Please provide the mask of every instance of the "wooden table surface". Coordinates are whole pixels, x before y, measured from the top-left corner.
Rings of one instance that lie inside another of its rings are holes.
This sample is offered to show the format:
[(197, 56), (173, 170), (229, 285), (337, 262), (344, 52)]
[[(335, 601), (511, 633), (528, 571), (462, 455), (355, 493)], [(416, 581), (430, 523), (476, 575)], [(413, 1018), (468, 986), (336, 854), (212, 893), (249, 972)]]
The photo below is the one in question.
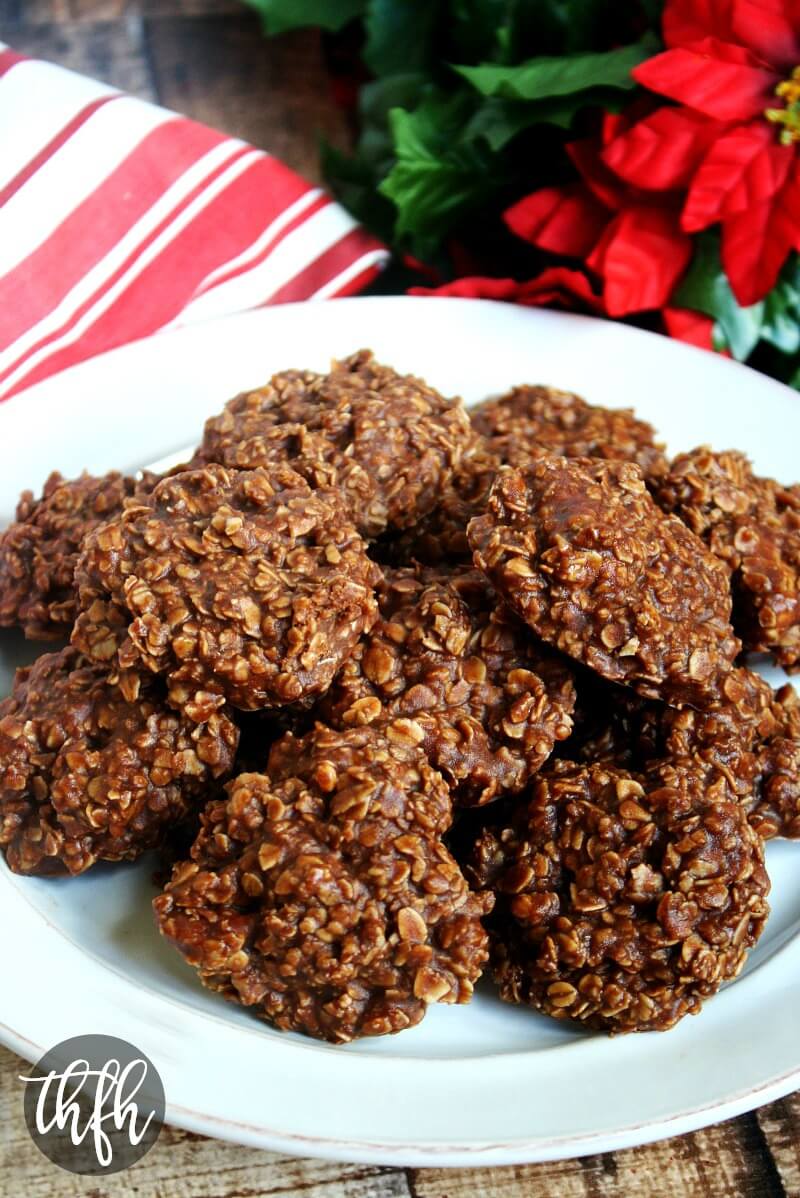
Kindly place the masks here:
[[(0, 1048), (0, 1195), (24, 1198), (82, 1195), (102, 1198), (228, 1198), (303, 1194), (315, 1198), (461, 1198), (478, 1194), (491, 1198), (657, 1198), (669, 1195), (735, 1198), (745, 1195), (800, 1198), (800, 1093), (708, 1130), (649, 1146), (552, 1164), (484, 1170), (391, 1169), (294, 1159), (235, 1146), (166, 1127), (154, 1149), (135, 1168), (107, 1180), (83, 1179), (56, 1171), (29, 1140), (22, 1117), (18, 1059)], [(236, 0), (0, 0), (0, 38), (22, 52), (48, 58), (179, 110), (272, 151), (308, 177), (317, 178), (316, 137), (321, 132), (338, 143), (347, 142), (344, 122), (331, 105), (317, 38), (312, 34), (291, 34), (267, 43), (260, 35), (257, 22)]]

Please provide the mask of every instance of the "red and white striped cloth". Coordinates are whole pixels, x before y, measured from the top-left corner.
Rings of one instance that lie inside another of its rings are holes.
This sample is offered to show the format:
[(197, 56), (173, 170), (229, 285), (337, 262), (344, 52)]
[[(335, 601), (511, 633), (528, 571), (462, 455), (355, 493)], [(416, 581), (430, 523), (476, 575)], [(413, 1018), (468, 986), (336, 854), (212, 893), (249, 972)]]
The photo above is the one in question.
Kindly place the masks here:
[(0, 401), (56, 372), (103, 351), (160, 330), (268, 304), (345, 295), (359, 291), (383, 265), (387, 251), (322, 190), (313, 187), (267, 153), (178, 115), (51, 64), (27, 59), (0, 43)]

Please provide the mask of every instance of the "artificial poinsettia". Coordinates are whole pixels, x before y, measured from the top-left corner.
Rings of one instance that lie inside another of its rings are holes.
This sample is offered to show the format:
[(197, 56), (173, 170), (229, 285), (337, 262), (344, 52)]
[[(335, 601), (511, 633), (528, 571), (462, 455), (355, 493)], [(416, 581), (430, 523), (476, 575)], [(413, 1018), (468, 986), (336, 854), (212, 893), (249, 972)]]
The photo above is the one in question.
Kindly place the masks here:
[(631, 127), (636, 113), (632, 110), (624, 115), (604, 114), (600, 136), (568, 144), (567, 151), (581, 177), (580, 182), (537, 190), (519, 201), (505, 212), (506, 223), (513, 232), (541, 249), (584, 260), (588, 268), (601, 279), (603, 307), (608, 315), (616, 317), (665, 306), (691, 257), (691, 240), (680, 224), (681, 196), (672, 186), (657, 194), (619, 179), (607, 163), (606, 154)]
[[(534, 0), (302, 0), (247, 0), (261, 11), (271, 32), (310, 23), (342, 32), (325, 37), (326, 60), (347, 85), (337, 93), (360, 134), (354, 155), (326, 147), (323, 171), (345, 205), (395, 250), (395, 269), (381, 281), (384, 289), (407, 285), (409, 269), (417, 276), (417, 293), (486, 297), (526, 305), (566, 307), (631, 320), (701, 347), (725, 353), (800, 388), (800, 0)], [(536, 247), (533, 253), (501, 225)]]
[(771, 290), (790, 251), (800, 245), (800, 0), (668, 0), (662, 20), (666, 50), (633, 69), (634, 78), (646, 88), (681, 104), (682, 108), (663, 108), (635, 124), (608, 149), (603, 159), (616, 175), (637, 188), (658, 189), (671, 186), (686, 188), (679, 224), (690, 235), (719, 222), (722, 232), (721, 261), (738, 302), (744, 306), (755, 304)]
[[(596, 293), (586, 275), (580, 271), (561, 267), (549, 267), (531, 280), (520, 282), (513, 279), (484, 276), (466, 276), (435, 287), (411, 287), (408, 292), (412, 295), (483, 299), (507, 302), (529, 307), (551, 307), (606, 315), (602, 296)], [(671, 337), (702, 349), (712, 350), (715, 322), (711, 317), (689, 309), (668, 307), (662, 313), (665, 329)]]
[[(702, 349), (711, 350), (715, 348), (713, 343), (714, 329), (714, 320), (705, 314), (688, 309), (676, 307), (670, 307), (663, 310), (662, 315), (666, 331), (671, 337)], [(729, 351), (724, 350), (725, 355), (730, 356)]]
[(598, 313), (605, 312), (602, 297), (595, 292), (587, 276), (580, 271), (561, 267), (549, 267), (531, 280), (520, 282), (513, 279), (481, 276), (465, 276), (435, 288), (411, 287), (409, 293), (419, 295), (432, 295), (474, 299), (488, 299), (515, 303), (523, 306), (577, 309)]

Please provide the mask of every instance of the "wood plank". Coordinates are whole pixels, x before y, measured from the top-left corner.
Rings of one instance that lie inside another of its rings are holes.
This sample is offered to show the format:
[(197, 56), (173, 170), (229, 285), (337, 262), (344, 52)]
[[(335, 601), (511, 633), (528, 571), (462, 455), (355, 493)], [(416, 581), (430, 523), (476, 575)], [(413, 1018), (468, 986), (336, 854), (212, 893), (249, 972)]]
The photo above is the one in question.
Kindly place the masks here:
[(26, 24), (33, 25), (58, 21), (64, 21), (70, 18), (70, 0), (0, 0), (0, 32), (4, 41), (10, 37), (9, 29)]
[(484, 1168), (465, 1170), (420, 1169), (410, 1170), (410, 1189), (415, 1198), (514, 1198), (591, 1198), (592, 1192), (580, 1161), (568, 1160), (537, 1165)]
[(27, 1070), (27, 1064), (0, 1047), (0, 1194), (28, 1198), (187, 1198), (256, 1198), (260, 1195), (283, 1198), (301, 1194), (309, 1198), (410, 1198), (405, 1171), (370, 1166), (291, 1158), (209, 1139), (166, 1127), (151, 1151), (131, 1169), (104, 1179), (81, 1178), (56, 1169), (38, 1150), (29, 1136), (22, 1113), (22, 1085), (16, 1082), (17, 1074)]
[(756, 1112), (757, 1121), (769, 1147), (770, 1152), (785, 1192), (791, 1198), (800, 1195), (800, 1093), (795, 1093)]
[[(622, 1152), (530, 1166), (467, 1170), (416, 1169), (408, 1171), (289, 1158), (212, 1140), (167, 1127), (154, 1148), (131, 1172), (106, 1180), (102, 1193), (110, 1198), (130, 1198), (143, 1194), (173, 1198), (235, 1198), (239, 1196), (308, 1194), (328, 1198), (471, 1198), (478, 1193), (485, 1198), (630, 1198), (660, 1198), (671, 1193), (691, 1198), (737, 1198), (750, 1194), (765, 1198), (792, 1198), (800, 1193), (800, 1094), (752, 1114), (690, 1135)], [(53, 1193), (69, 1198), (85, 1193), (85, 1183), (62, 1174), (56, 1191), (53, 1170), (31, 1142), (22, 1118), (21, 1093), (15, 1079), (26, 1064), (0, 1048), (0, 1176), (13, 1165), (14, 1191), (30, 1198), (48, 1198)]]
[(128, 15), (137, 15), (139, 8), (138, 3), (129, 3), (129, 0), (67, 0), (71, 20), (92, 21), (119, 20)]
[(17, 50), (29, 56), (49, 60), (110, 84), (145, 99), (156, 100), (156, 93), (146, 54), (142, 18), (131, 16), (123, 20), (86, 23), (70, 19), (55, 23), (9, 22), (2, 25), (2, 37)]
[(528, 1195), (537, 1198), (631, 1198), (663, 1198), (671, 1193), (686, 1198), (741, 1198), (745, 1195), (757, 1195), (761, 1198), (783, 1198), (800, 1192), (784, 1190), (753, 1116), (747, 1116), (686, 1136), (620, 1152), (590, 1156), (576, 1161), (562, 1161), (529, 1166), (446, 1172), (426, 1169), (412, 1171), (412, 1192), (419, 1198), (513, 1198)]
[[(242, 10), (245, 5), (244, 0), (136, 0), (139, 10), (146, 16), (164, 17), (181, 15), (194, 16), (203, 16), (233, 14), (241, 14)], [(91, 3), (95, 0), (82, 0), (86, 3)]]
[(266, 41), (261, 35), (256, 17), (246, 12), (229, 17), (179, 18), (145, 18), (146, 37), (158, 95), (163, 104), (242, 138), (280, 157), (286, 164), (313, 180), (320, 179), (316, 138), (321, 133), (339, 145), (347, 144), (347, 123), (331, 99), (328, 81), (322, 66), (319, 36), (312, 31), (302, 31)]
[(32, 25), (75, 20), (85, 22), (93, 22), (137, 16), (196, 16), (241, 13), (245, 0), (0, 0), (0, 22), (5, 32), (7, 24), (21, 25), (25, 24)]

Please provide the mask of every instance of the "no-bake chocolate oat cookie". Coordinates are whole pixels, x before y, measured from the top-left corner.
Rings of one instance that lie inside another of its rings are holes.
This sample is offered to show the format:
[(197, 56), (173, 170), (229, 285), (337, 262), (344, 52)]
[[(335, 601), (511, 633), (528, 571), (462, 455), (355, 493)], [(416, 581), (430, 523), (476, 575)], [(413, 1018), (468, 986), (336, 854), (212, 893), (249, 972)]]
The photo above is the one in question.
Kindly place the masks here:
[(591, 457), (637, 462), (647, 479), (664, 474), (668, 463), (651, 425), (635, 417), (631, 409), (612, 409), (591, 405), (575, 394), (545, 386), (518, 386), (502, 396), (485, 401), (469, 412), (473, 425), (487, 440), (489, 449), (505, 464), (524, 468), (545, 455), (561, 455), (569, 457)]
[(764, 839), (779, 837), (800, 840), (800, 698), (792, 687), (787, 685), (776, 691), (769, 713), (777, 727), (754, 745), (757, 764), (757, 779), (754, 795), (748, 807), (750, 822)]
[(668, 463), (652, 427), (627, 410), (606, 410), (552, 387), (521, 386), (472, 410), (360, 351), (322, 373), (289, 369), (212, 417), (192, 461), (162, 476), (49, 479), (39, 500), (25, 492), (12, 528), (0, 534), (0, 628), (17, 624), (33, 639), (72, 635), (73, 645), (18, 673), (12, 697), (0, 702), (0, 850), (19, 874), (64, 875), (159, 848), (166, 885), (154, 905), (158, 926), (209, 987), (277, 1027), (340, 1043), (415, 1026), (431, 1002), (465, 1003), (489, 959), (503, 999), (608, 1032), (668, 1029), (738, 974), (768, 915), (764, 839), (800, 836), (800, 698), (734, 663), (741, 648), (769, 650), (788, 669), (800, 668), (800, 489), (757, 477), (743, 454), (695, 450)]
[(737, 451), (715, 453), (705, 446), (677, 456), (656, 490), (656, 498), (664, 509), (677, 514), (731, 570), (734, 601), (734, 623), (746, 649), (771, 652), (777, 662), (790, 671), (800, 669), (800, 487), (785, 487), (775, 481), (755, 475), (747, 458)]
[(25, 874), (79, 874), (99, 860), (114, 861), (132, 859), (159, 843), (170, 826), (176, 824), (233, 765), (239, 733), (225, 713), (213, 712), (205, 724), (193, 724), (166, 706), (158, 681), (143, 681), (138, 698), (128, 701), (103, 668), (84, 660), (74, 648), (40, 657), (32, 667), (18, 671), (12, 695), (0, 703), (0, 844), (12, 871)]
[(380, 561), (395, 566), (409, 565), (416, 562), (437, 566), (472, 565), (472, 552), (467, 539), (467, 527), (473, 516), (482, 514), (486, 507), (489, 493), (500, 463), (480, 439), (476, 438), (473, 447), (466, 453), (458, 470), (445, 488), (437, 506), (412, 527), (400, 533), (390, 534), (374, 545), (373, 550)]
[(167, 674), (171, 703), (202, 719), (209, 707), (227, 700), (240, 708), (278, 707), (322, 694), (376, 614), (373, 586), (379, 573), (333, 492), (314, 491), (286, 465), (243, 472), (212, 465), (162, 480), (148, 498), (88, 536), (76, 572), (82, 609), (73, 633), (74, 643), (90, 657), (132, 672), (144, 670)]
[(754, 800), (748, 808), (750, 823), (765, 840), (777, 837), (800, 840), (800, 739), (781, 736), (776, 736), (763, 745), (757, 755), (758, 775)]
[(199, 454), (204, 459), (244, 468), (287, 461), (314, 486), (339, 486), (361, 533), (374, 538), (389, 526), (400, 529), (412, 526), (436, 506), (472, 438), (469, 419), (460, 401), (447, 399), (417, 377), (399, 375), (391, 368), (377, 363), (369, 351), (361, 351), (333, 365), (328, 375), (292, 370), (275, 375), (265, 387), (233, 398), (220, 415), (208, 421)]
[(575, 692), (568, 663), (534, 642), (524, 625), (501, 603), (483, 576), (466, 566), (447, 573), (428, 566), (388, 571), (378, 589), (379, 619), (344, 666), (321, 706), (320, 718), (336, 727), (381, 726), (392, 741), (418, 745), (452, 786), (460, 803), (486, 803), (504, 792), (519, 791), (553, 751), (554, 744), (570, 735)]
[(209, 805), (189, 860), (176, 866), (170, 883), (154, 905), (160, 929), (198, 971), (205, 985), (246, 1006), (276, 1026), (336, 1042), (400, 1031), (421, 1021), (430, 1002), (466, 1002), (488, 956), (487, 939), (479, 918), (492, 906), (490, 896), (470, 892), (461, 872), (439, 837), (450, 823), (450, 799), (446, 785), (421, 754), (397, 749), (370, 728), (339, 733), (320, 727), (300, 741), (289, 735), (275, 749), (268, 774), (243, 774), (228, 786), (228, 799)]
[(38, 500), (29, 490), (23, 493), (18, 504), (15, 521), (0, 534), (0, 627), (21, 626), (29, 639), (48, 640), (68, 637), (77, 612), (77, 597), (74, 585), (74, 571), (83, 538), (89, 531), (117, 515), (127, 500), (151, 486), (155, 477), (148, 474), (142, 482), (112, 472), (99, 478), (85, 474), (68, 481), (56, 472), (49, 476)]
[(751, 824), (765, 840), (777, 837), (800, 839), (800, 699), (794, 689), (787, 685), (776, 691), (765, 680), (747, 668), (737, 668), (722, 681), (719, 705), (702, 712), (686, 709), (680, 711), (653, 704), (642, 704), (638, 733), (641, 752), (648, 758), (671, 758), (693, 755), (725, 772), (730, 788), (744, 801)]
[(607, 683), (598, 677), (588, 679), (581, 673), (577, 709), (582, 725), (578, 742), (580, 752), (576, 759), (582, 761), (603, 760), (610, 764), (629, 765), (639, 770), (656, 759), (697, 755), (726, 756), (725, 746), (735, 746), (744, 751), (751, 750), (776, 733), (782, 725), (772, 687), (762, 678), (746, 667), (733, 668), (721, 681), (719, 692), (713, 703), (701, 710), (690, 708), (677, 709), (656, 701), (643, 700), (628, 688)]
[(498, 902), (491, 923), (493, 971), (504, 1000), (531, 1005), (554, 1017), (614, 1031), (666, 1030), (688, 1013), (698, 1013), (704, 1000), (738, 974), (768, 915), (769, 882), (763, 864), (763, 843), (749, 825), (744, 807), (730, 794), (723, 774), (684, 758), (645, 778), (599, 764), (584, 766), (560, 762), (533, 781), (530, 804), (518, 806), (511, 826), (482, 834), (470, 873), (477, 885), (495, 890)]
[(575, 679), (577, 696), (573, 716), (574, 727), (572, 735), (554, 750), (556, 757), (583, 764), (600, 763), (624, 769), (638, 769), (642, 766), (641, 739), (643, 712), (651, 706), (659, 711), (676, 710), (642, 699), (631, 688), (609, 682), (585, 667), (577, 667)]
[(638, 467), (632, 463), (552, 457), (534, 463), (526, 470), (502, 468), (491, 490), (486, 515), (472, 519), (467, 532), (477, 562), (500, 594), (540, 637), (610, 680), (631, 685), (639, 694), (677, 705), (704, 706), (713, 701), (723, 677), (729, 672), (740, 647), (729, 624), (731, 605), (726, 569), (678, 518), (661, 513), (650, 497)]
[(579, 675), (575, 733), (558, 751), (567, 759), (586, 764), (597, 763), (643, 772), (689, 756), (724, 773), (730, 789), (744, 804), (753, 827), (766, 840), (777, 836), (800, 839), (800, 699), (789, 685), (775, 692), (767, 682), (748, 668), (735, 668), (723, 680), (716, 705), (701, 711), (689, 708), (676, 709), (659, 702), (643, 700), (627, 688)]
[(684, 756), (702, 753), (726, 742), (737, 742), (748, 751), (776, 734), (781, 724), (772, 687), (756, 673), (746, 667), (737, 667), (721, 680), (719, 693), (714, 703), (704, 710), (684, 709), (680, 711), (654, 704), (643, 704), (640, 735), (646, 755), (651, 758), (663, 755)]

